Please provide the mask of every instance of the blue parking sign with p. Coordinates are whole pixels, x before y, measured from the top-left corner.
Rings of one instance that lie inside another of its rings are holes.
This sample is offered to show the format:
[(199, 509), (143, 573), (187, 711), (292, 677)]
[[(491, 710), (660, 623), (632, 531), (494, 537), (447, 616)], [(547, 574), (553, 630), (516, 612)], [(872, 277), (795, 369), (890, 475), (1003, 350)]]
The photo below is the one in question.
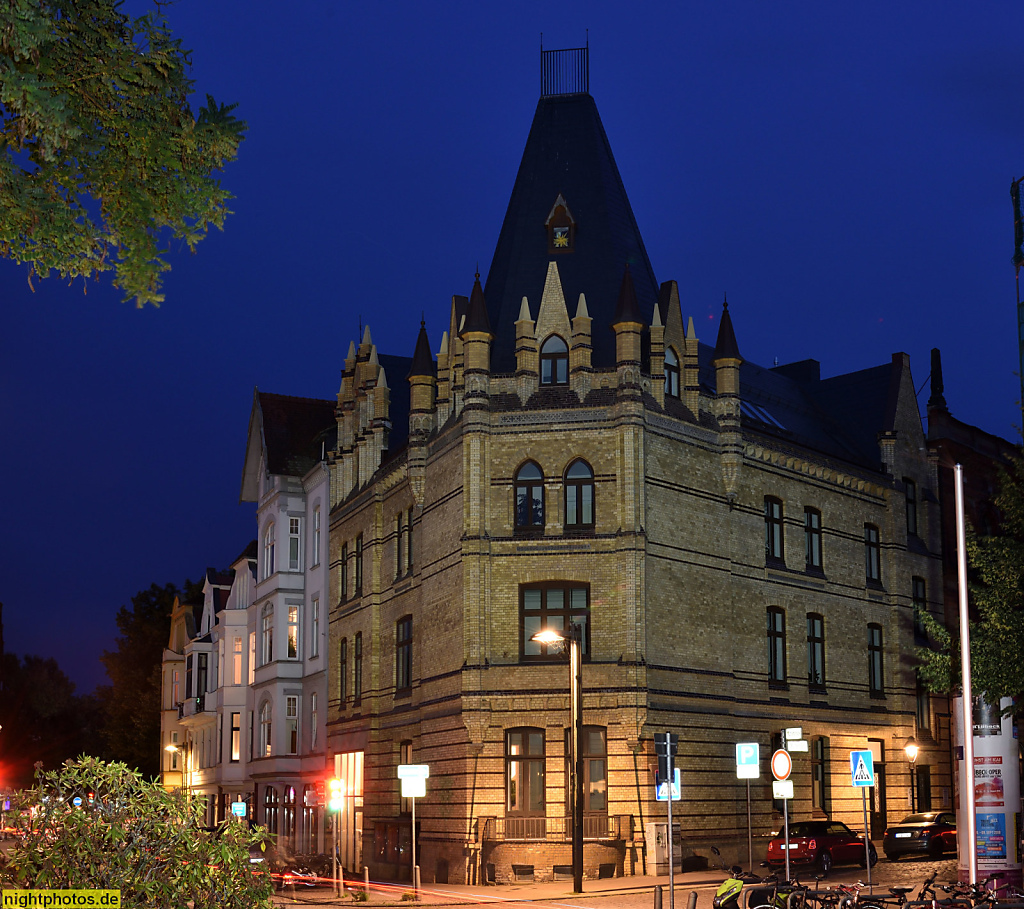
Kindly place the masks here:
[(759, 761), (759, 743), (736, 743), (736, 770), (738, 779), (758, 779), (760, 774)]

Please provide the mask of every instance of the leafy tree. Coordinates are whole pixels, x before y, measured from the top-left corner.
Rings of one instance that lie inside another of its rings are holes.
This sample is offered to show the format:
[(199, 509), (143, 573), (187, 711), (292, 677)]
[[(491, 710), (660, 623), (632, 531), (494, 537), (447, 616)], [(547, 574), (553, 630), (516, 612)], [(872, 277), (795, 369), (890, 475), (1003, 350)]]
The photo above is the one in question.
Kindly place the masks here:
[(159, 243), (169, 235), (184, 242), (193, 252), (212, 224), (222, 229), (230, 195), (213, 175), (235, 157), (246, 125), (232, 115), (233, 106), (218, 105), (210, 96), (195, 118), (188, 102), (195, 83), (187, 77), (191, 59), (158, 10), (131, 20), (120, 11), (121, 0), (6, 0), (0, 24), (0, 255), (29, 265), (29, 279), (54, 269), (71, 280), (114, 269), (114, 284), (139, 306), (161, 303), (161, 273), (169, 269)]
[(31, 786), (34, 765), (38, 762), (47, 767), (54, 767), (69, 758), (95, 746), (94, 712), (89, 698), (75, 697), (73, 683), (59, 667), (54, 659), (30, 655), (20, 658), (14, 654), (5, 654), (3, 658), (4, 692), (0, 705), (0, 786)]
[(171, 582), (162, 586), (155, 584), (133, 596), (131, 609), (123, 605), (115, 616), (119, 634), (115, 641), (116, 649), (102, 653), (101, 659), (111, 684), (96, 689), (103, 716), (100, 729), (105, 756), (125, 763), (150, 777), (158, 775), (160, 768), (160, 721), (161, 699), (160, 670), (163, 649), (167, 646), (170, 630), (170, 618), (175, 595), (189, 603), (202, 598), (202, 584), (186, 581), (182, 591)]
[(108, 764), (93, 758), (82, 758), (53, 771), (37, 773), (37, 788), (20, 794), (12, 816), (24, 834), (14, 844), (0, 873), (0, 886), (37, 889), (120, 889), (122, 907), (225, 907), (229, 909), (269, 909), (273, 886), (269, 874), (253, 871), (248, 850), (264, 842), (265, 829), (250, 832), (246, 825), (234, 821), (214, 832), (201, 829), (203, 809), (201, 798), (179, 791), (169, 792), (121, 764)]
[[(1024, 692), (1024, 460), (1018, 458), (1003, 475), (999, 495), (994, 499), (1002, 520), (998, 535), (981, 536), (970, 530), (967, 537), (967, 553), (972, 572), (972, 580), (969, 586), (970, 599), (976, 619), (970, 623), (972, 690), (990, 703), (998, 704), (1001, 697), (1016, 697)], [(932, 691), (945, 692), (960, 687), (961, 669), (959, 633), (926, 616), (922, 616), (930, 634), (938, 645), (938, 650), (920, 649), (919, 674)]]

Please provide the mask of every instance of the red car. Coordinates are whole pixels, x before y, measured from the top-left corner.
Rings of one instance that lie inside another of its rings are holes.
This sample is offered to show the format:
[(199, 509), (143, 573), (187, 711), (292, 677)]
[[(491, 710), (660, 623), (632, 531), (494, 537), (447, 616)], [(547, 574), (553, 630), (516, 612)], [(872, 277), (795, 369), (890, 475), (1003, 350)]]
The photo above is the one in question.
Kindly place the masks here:
[[(795, 822), (789, 825), (789, 859), (791, 864), (814, 863), (822, 874), (827, 874), (834, 864), (859, 864), (866, 868), (864, 839), (841, 822), (823, 820)], [(784, 836), (779, 835), (769, 842), (767, 853), (767, 863), (774, 868), (785, 867), (786, 857)], [(868, 845), (870, 861), (873, 866), (877, 861), (877, 853), (873, 845)]]

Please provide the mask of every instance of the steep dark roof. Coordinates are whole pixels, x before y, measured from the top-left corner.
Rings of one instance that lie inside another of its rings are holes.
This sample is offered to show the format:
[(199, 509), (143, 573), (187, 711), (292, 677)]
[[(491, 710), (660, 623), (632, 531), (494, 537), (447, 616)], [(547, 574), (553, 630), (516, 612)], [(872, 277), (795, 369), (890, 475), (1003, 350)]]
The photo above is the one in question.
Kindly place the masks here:
[(482, 332), (491, 333), (491, 326), (488, 316), (484, 293), (480, 283), (480, 277), (477, 273), (469, 301), (465, 324), (461, 332)]
[(624, 269), (615, 312), (612, 325), (631, 322), (646, 324), (638, 308), (637, 298), (629, 264), (627, 263)]
[[(744, 360), (740, 368), (741, 418), (744, 429), (791, 441), (794, 445), (805, 446), (829, 457), (876, 471), (883, 469), (877, 434), (886, 428), (890, 410), (892, 383), (899, 378), (897, 363), (892, 363), (819, 381), (817, 364), (812, 361), (769, 369)], [(700, 379), (706, 393), (712, 393), (715, 386), (714, 358), (721, 355), (708, 345), (699, 344)]]
[(436, 373), (436, 365), (430, 348), (429, 341), (425, 327), (425, 323), (421, 321), (421, 326), (418, 336), (409, 372), (406, 378), (424, 376), (433, 377)]
[(723, 312), (720, 323), (715, 349), (715, 359), (742, 359), (738, 346), (727, 302), (723, 306)]
[(258, 391), (263, 421), (263, 430), (267, 453), (269, 471), (274, 474), (302, 477), (321, 459), (323, 452), (334, 448), (336, 434), (335, 401), (287, 396)]
[[(495, 339), (492, 349), (492, 371), (507, 374), (515, 370), (515, 326), (523, 296), (527, 296), (536, 315), (550, 260), (557, 263), (571, 317), (580, 293), (585, 293), (592, 322), (593, 365), (598, 368), (615, 366), (614, 334), (611, 329), (624, 265), (630, 264), (640, 313), (650, 314), (658, 298), (658, 286), (595, 103), (588, 93), (540, 98), (485, 285), (485, 294)], [(567, 253), (549, 253), (545, 222), (560, 192), (575, 220), (574, 250)]]

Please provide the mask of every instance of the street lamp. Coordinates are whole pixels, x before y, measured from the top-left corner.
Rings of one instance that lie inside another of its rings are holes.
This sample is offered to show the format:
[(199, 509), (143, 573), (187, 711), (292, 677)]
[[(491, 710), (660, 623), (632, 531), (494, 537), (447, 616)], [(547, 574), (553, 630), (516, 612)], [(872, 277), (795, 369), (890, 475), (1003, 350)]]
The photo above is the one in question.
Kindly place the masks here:
[(904, 750), (910, 764), (910, 770), (911, 784), (910, 788), (911, 802), (911, 813), (916, 812), (915, 801), (915, 765), (919, 751), (919, 747), (915, 739), (910, 737), (904, 747)]
[(582, 893), (583, 865), (583, 764), (581, 747), (582, 737), (582, 626), (570, 621), (567, 632), (550, 628), (543, 629), (532, 636), (531, 641), (551, 645), (569, 643), (570, 669), (570, 706), (571, 718), (570, 741), (570, 778), (572, 837), (573, 893)]

